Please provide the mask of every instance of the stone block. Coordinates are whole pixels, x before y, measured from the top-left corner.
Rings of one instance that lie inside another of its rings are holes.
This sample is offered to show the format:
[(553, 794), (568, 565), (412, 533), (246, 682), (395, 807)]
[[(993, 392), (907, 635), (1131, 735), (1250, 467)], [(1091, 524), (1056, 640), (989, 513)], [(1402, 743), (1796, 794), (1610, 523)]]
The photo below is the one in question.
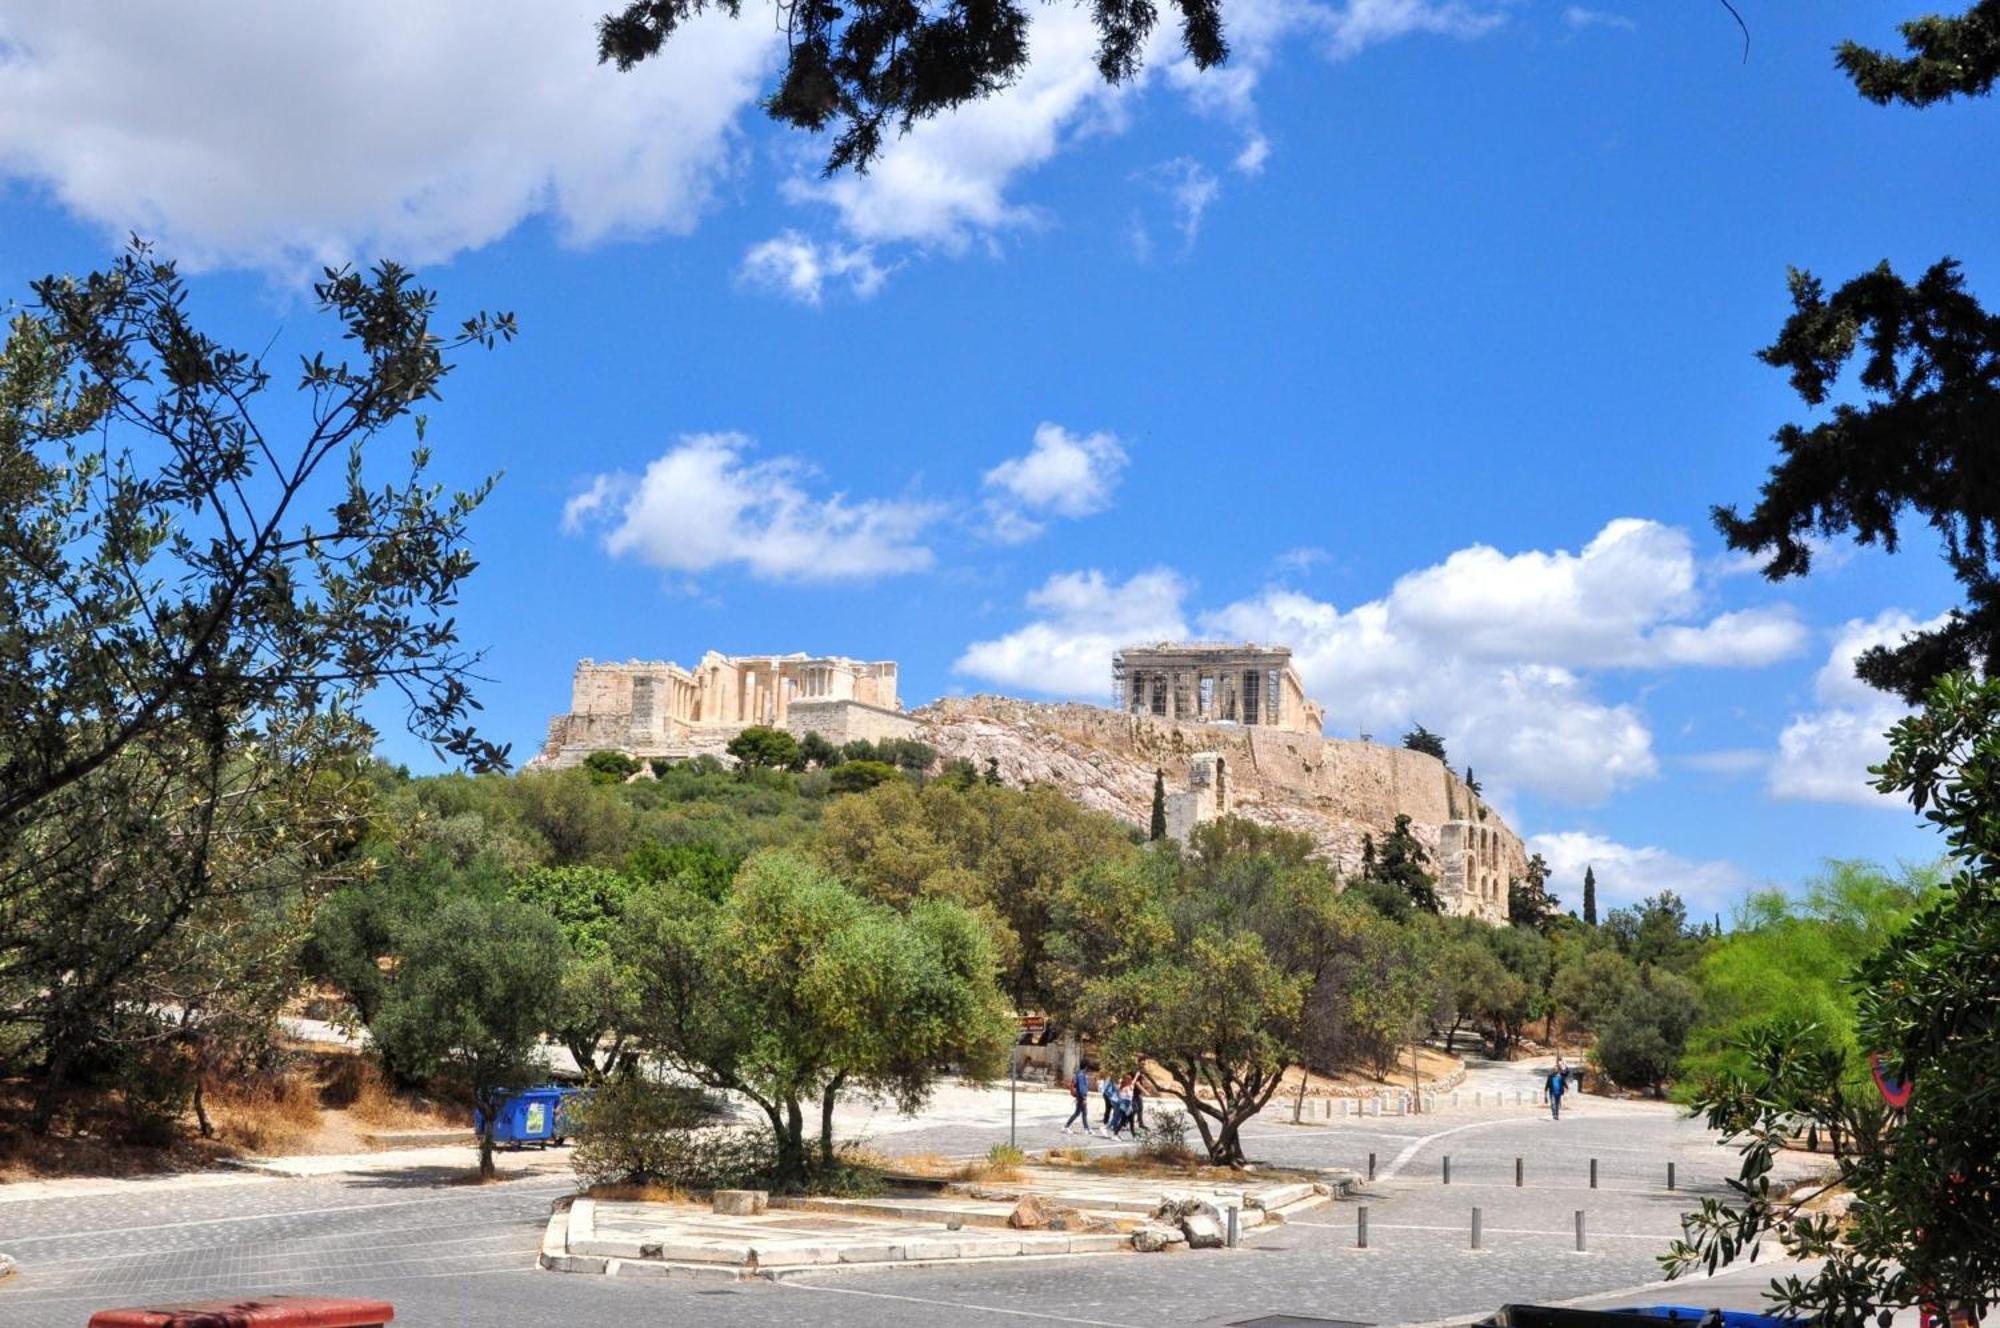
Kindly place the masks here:
[(840, 1246), (838, 1251), (839, 1261), (844, 1264), (862, 1264), (899, 1262), (906, 1258), (904, 1246), (897, 1244), (853, 1244)]
[(1138, 1229), (1131, 1237), (1132, 1246), (1136, 1251), (1148, 1253), (1165, 1251), (1170, 1245), (1183, 1241), (1185, 1237), (1176, 1229), (1149, 1224)]
[(765, 1246), (752, 1246), (749, 1251), (750, 1261), (757, 1269), (829, 1264), (840, 1262), (837, 1247), (799, 1242)]
[(714, 1212), (720, 1215), (739, 1216), (751, 1216), (763, 1214), (768, 1210), (768, 1192), (757, 1190), (716, 1190), (712, 1197), (712, 1207)]
[(1007, 1220), (1008, 1226), (1018, 1230), (1040, 1230), (1049, 1228), (1055, 1210), (1038, 1195), (1028, 1194), (1019, 1199)]
[(1224, 1244), (1224, 1231), (1222, 1225), (1210, 1212), (1200, 1211), (1181, 1218), (1180, 1225), (1189, 1249), (1202, 1249), (1221, 1248)]
[(960, 1257), (961, 1241), (948, 1239), (917, 1239), (904, 1242), (905, 1260), (920, 1261), (954, 1259)]

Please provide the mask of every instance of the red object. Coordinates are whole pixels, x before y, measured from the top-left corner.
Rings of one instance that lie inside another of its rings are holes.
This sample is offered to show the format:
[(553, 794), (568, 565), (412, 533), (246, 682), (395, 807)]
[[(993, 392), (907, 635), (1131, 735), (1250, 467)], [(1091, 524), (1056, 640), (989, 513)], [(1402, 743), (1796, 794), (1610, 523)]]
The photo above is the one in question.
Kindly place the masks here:
[(1913, 1081), (1909, 1079), (1897, 1080), (1886, 1074), (1882, 1066), (1880, 1053), (1869, 1053), (1869, 1061), (1873, 1078), (1885, 1102), (1893, 1109), (1900, 1110), (1907, 1108), (1912, 1093)]
[(90, 1328), (375, 1328), (393, 1321), (394, 1309), (388, 1302), (330, 1298), (277, 1295), (175, 1305), (105, 1310), (95, 1313), (89, 1321)]

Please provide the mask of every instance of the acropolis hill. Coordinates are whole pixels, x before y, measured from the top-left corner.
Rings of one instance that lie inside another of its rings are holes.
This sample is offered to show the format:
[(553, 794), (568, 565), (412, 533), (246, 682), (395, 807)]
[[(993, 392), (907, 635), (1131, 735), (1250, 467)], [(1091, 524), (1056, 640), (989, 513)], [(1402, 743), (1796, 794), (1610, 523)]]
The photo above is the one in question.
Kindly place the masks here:
[(569, 713), (552, 719), (546, 744), (530, 766), (564, 768), (604, 748), (669, 760), (722, 751), (729, 738), (753, 723), (821, 734), (837, 744), (856, 738), (915, 737), (936, 747), (944, 760), (966, 759), (982, 770), (993, 760), (1006, 783), (1051, 783), (1079, 803), (1143, 827), (1150, 819), (1156, 770), (1166, 775), (1170, 832), (1181, 838), (1193, 823), (1228, 813), (1306, 834), (1344, 874), (1359, 871), (1364, 837), (1388, 835), (1401, 814), (1432, 856), (1447, 911), (1504, 922), (1508, 883), (1527, 869), (1524, 843), (1477, 794), (1435, 757), (1398, 747), (1322, 736), (1322, 709), (1306, 696), (1287, 649), (1243, 645), (1161, 643), (1122, 650), (1112, 662), (1115, 708), (984, 696), (945, 698), (905, 713), (896, 695), (896, 664), (804, 655), (727, 657), (710, 652), (693, 671), (662, 662), (580, 663)]

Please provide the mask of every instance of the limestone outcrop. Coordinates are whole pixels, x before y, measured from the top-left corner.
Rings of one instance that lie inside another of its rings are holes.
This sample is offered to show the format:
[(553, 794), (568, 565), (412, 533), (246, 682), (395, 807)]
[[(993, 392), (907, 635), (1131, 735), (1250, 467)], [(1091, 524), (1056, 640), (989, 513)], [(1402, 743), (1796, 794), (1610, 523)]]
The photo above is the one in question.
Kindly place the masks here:
[(946, 760), (964, 758), (983, 770), (991, 759), (1007, 782), (1053, 784), (1078, 802), (1144, 828), (1150, 818), (1155, 771), (1164, 771), (1169, 790), (1216, 789), (1209, 802), (1251, 820), (1304, 833), (1342, 874), (1359, 872), (1364, 837), (1391, 833), (1398, 815), (1409, 815), (1412, 831), (1431, 854), (1447, 911), (1504, 922), (1508, 881), (1525, 874), (1527, 853), (1519, 836), (1455, 774), (1432, 756), (1406, 749), (1269, 727), (1180, 720), (1072, 703), (1040, 703), (993, 696), (946, 698), (909, 713), (920, 739), (934, 746)]

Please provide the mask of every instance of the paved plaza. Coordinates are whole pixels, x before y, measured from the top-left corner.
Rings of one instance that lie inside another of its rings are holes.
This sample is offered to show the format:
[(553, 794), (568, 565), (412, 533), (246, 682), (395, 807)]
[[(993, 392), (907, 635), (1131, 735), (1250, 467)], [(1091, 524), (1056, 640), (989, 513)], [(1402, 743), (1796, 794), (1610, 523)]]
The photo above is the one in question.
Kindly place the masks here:
[[(509, 1179), (487, 1187), (458, 1184), (449, 1167), (292, 1177), (257, 1174), (158, 1181), (0, 1187), (0, 1250), (20, 1260), (21, 1274), (0, 1285), (0, 1323), (12, 1328), (82, 1325), (98, 1307), (234, 1293), (288, 1291), (385, 1297), (397, 1305), (399, 1324), (486, 1325), (541, 1321), (592, 1328), (651, 1323), (746, 1325), (809, 1318), (830, 1328), (951, 1324), (966, 1328), (1030, 1321), (1141, 1328), (1167, 1321), (1217, 1328), (1274, 1313), (1373, 1324), (1414, 1324), (1477, 1316), (1505, 1301), (1567, 1301), (1606, 1295), (1752, 1307), (1771, 1271), (1763, 1266), (1668, 1290), (1636, 1291), (1660, 1280), (1655, 1257), (1677, 1229), (1677, 1215), (1704, 1195), (1719, 1195), (1736, 1157), (1666, 1105), (1574, 1098), (1560, 1123), (1510, 1097), (1537, 1080), (1527, 1066), (1474, 1066), (1465, 1087), (1487, 1096), (1426, 1115), (1292, 1125), (1289, 1103), (1251, 1124), (1246, 1139), (1252, 1156), (1291, 1167), (1365, 1169), (1374, 1154), (1376, 1180), (1297, 1219), (1248, 1233), (1238, 1250), (1078, 1254), (889, 1270), (837, 1269), (755, 1284), (562, 1275), (536, 1267), (552, 1204), (572, 1191), (559, 1154), (509, 1156)], [(939, 1111), (913, 1123), (856, 1109), (843, 1125), (882, 1152), (977, 1156), (1010, 1134), (1008, 1093), (951, 1088), (941, 1095)], [(1047, 1091), (1020, 1094), (1013, 1128), (1024, 1148), (1116, 1146), (1059, 1131), (1068, 1099)], [(1470, 1249), (1470, 1215), (1481, 1209), (1483, 1249)], [(1575, 1211), (1585, 1212), (1587, 1251), (1575, 1252)], [(1361, 1207), (1368, 1208), (1369, 1249), (1355, 1248)]]

